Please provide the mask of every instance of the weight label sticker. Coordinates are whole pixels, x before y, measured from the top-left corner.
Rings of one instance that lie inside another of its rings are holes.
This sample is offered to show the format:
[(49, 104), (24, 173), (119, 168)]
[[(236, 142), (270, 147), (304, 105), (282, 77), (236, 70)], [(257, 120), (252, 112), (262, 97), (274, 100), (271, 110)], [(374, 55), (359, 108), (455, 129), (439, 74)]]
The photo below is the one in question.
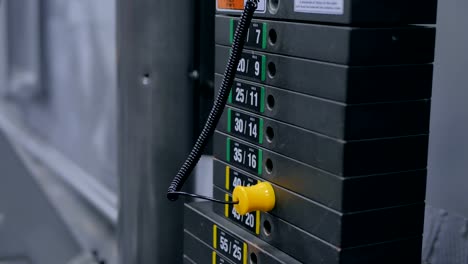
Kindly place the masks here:
[(232, 162), (243, 168), (248, 171), (255, 173), (258, 173), (258, 175), (262, 175), (263, 154), (262, 150), (248, 146), (230, 139), (231, 138), (227, 138), (226, 145), (226, 158), (228, 162)]
[(240, 137), (253, 142), (261, 144), (263, 143), (263, 123), (264, 123), (263, 119), (251, 116), (250, 115), (238, 112), (229, 108), (228, 107), (227, 127), (227, 131)]
[(244, 186), (248, 187), (251, 186), (256, 185), (259, 181), (245, 175), (241, 173), (236, 170), (231, 168), (228, 166), (226, 166), (226, 179), (225, 186), (227, 191), (231, 193), (232, 193), (235, 187), (238, 186)]
[[(249, 28), (248, 29), (247, 35), (245, 41), (245, 47), (251, 47), (263, 49), (266, 49), (267, 45), (267, 23), (262, 23), (252, 22)], [(233, 44), (234, 35), (238, 25), (238, 20), (232, 19), (230, 21), (230, 43)]]
[(344, 0), (294, 0), (294, 12), (307, 13), (326, 14), (337, 15), (344, 15)]
[(237, 67), (237, 76), (243, 76), (253, 78), (254, 80), (264, 82), (266, 78), (266, 57), (263, 55), (258, 55), (254, 53), (242, 53), (239, 63)]
[[(220, 11), (227, 11), (242, 12), (247, 1), (248, 0), (217, 0), (217, 10)], [(259, 0), (257, 8), (256, 13), (265, 13), (266, 11), (266, 0)]]
[[(259, 211), (248, 213), (244, 215), (240, 215), (232, 204), (226, 204), (225, 207), (225, 217), (237, 223), (253, 233), (254, 233), (258, 235), (260, 230), (260, 213)], [(231, 197), (227, 194), (225, 194), (225, 201), (228, 202), (232, 201), (232, 197)]]
[(215, 249), (219, 250), (222, 254), (226, 255), (229, 259), (239, 264), (247, 264), (247, 244), (244, 242), (237, 239), (233, 236), (220, 228), (216, 225), (213, 225), (213, 245)]
[(241, 82), (235, 81), (232, 89), (229, 96), (228, 103), (233, 105), (252, 110), (258, 113), (263, 113), (265, 108), (265, 89), (262, 87), (251, 85), (246, 84)]

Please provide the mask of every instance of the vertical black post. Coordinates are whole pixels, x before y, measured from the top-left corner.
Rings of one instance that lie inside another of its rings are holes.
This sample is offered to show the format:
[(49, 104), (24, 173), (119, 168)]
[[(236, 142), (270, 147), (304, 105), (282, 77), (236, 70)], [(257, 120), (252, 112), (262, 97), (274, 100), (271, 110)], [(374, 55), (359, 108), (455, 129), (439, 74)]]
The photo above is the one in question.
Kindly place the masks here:
[(117, 12), (118, 68), (119, 138), (119, 159), (120, 203), (119, 222), (121, 263), (129, 264), (150, 263), (181, 263), (183, 242), (183, 199), (175, 203), (166, 200), (167, 187), (188, 153), (193, 143), (193, 123), (194, 103), (193, 82), (189, 76), (193, 66), (194, 41), (193, 37), (194, 9), (195, 1), (139, 0), (118, 0)]

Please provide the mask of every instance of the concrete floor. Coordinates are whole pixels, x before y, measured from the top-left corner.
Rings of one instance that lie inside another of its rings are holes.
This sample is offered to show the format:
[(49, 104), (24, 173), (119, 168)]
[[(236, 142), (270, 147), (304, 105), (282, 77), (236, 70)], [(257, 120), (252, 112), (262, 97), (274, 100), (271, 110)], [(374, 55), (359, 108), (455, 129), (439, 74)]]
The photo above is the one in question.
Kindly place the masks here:
[(71, 261), (70, 263), (88, 263), (86, 255), (95, 256), (101, 261), (100, 264), (116, 264), (118, 256), (115, 228), (108, 223), (100, 213), (96, 210), (85, 200), (80, 196), (69, 186), (43, 164), (21, 148), (17, 148), (19, 154), (49, 199), (72, 233), (78, 241), (84, 251), (83, 256), (76, 259), (75, 262)]

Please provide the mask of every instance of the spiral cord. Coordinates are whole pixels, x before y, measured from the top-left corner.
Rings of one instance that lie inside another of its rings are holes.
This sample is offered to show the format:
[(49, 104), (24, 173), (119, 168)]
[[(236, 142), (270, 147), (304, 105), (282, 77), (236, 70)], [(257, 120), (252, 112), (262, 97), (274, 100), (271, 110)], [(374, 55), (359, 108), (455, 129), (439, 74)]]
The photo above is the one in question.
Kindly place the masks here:
[[(195, 167), (208, 143), (208, 141), (212, 136), (218, 123), (228, 99), (230, 91), (234, 81), (237, 66), (241, 57), (242, 52), (247, 33), (249, 27), (254, 13), (257, 7), (257, 0), (248, 0), (239, 22), (233, 38), (233, 43), (221, 86), (205, 124), (200, 134), (189, 155), (170, 184), (167, 194), (167, 198), (171, 201), (176, 201), (180, 195), (195, 197), (206, 199), (206, 197), (198, 195), (194, 195), (185, 193), (180, 191), (183, 185), (190, 175)], [(214, 199), (210, 198), (211, 201), (220, 202)]]

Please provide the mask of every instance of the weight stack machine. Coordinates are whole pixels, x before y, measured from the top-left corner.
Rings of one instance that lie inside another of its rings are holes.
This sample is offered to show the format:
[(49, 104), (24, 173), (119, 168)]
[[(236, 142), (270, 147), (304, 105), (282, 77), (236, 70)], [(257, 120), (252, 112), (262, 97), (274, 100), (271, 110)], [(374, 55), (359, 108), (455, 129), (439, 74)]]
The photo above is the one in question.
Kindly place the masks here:
[[(436, 0), (261, 0), (251, 25), (229, 100), (214, 136), (214, 198), (230, 201), (233, 188), (238, 185), (250, 186), (262, 181), (272, 183), (276, 197), (276, 207), (270, 212), (256, 212), (240, 216), (231, 205), (196, 203), (185, 204), (184, 263), (227, 263), (231, 264), (302, 263), (348, 264), (353, 263), (421, 263), (421, 250), (424, 214), (430, 107), (435, 38), (435, 28), (427, 24), (436, 24)], [(219, 87), (230, 50), (236, 25), (245, 0), (217, 0), (215, 24), (215, 87)]]

